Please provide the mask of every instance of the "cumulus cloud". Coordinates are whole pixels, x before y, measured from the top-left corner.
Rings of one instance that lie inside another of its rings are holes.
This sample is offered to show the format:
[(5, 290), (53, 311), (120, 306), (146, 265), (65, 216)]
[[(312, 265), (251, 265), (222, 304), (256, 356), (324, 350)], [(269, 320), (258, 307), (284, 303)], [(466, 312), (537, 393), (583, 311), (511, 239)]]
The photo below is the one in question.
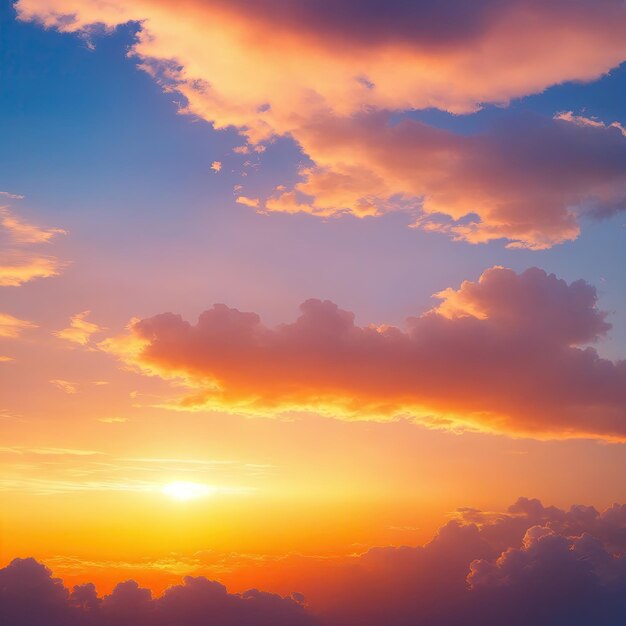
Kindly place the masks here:
[(153, 598), (150, 590), (140, 587), (132, 580), (118, 584), (110, 594), (100, 599), (93, 584), (75, 586), (71, 592), (41, 564), (32, 559), (16, 559), (0, 571), (0, 619), (12, 626), (36, 626), (44, 623), (48, 626), (121, 626), (129, 624), (136, 626), (203, 626), (211, 624), (223, 626), (311, 626), (315, 623), (301, 604), (292, 598), (251, 590), (241, 594), (230, 594), (222, 584), (203, 578), (186, 577), (183, 584), (169, 588), (160, 598)]
[(91, 312), (85, 311), (71, 316), (69, 327), (52, 333), (57, 337), (64, 340), (84, 346), (88, 344), (92, 336), (104, 329), (96, 324), (87, 320)]
[(175, 406), (182, 409), (209, 409), (270, 414), (292, 410), (309, 410), (340, 417), (360, 419), (389, 419), (404, 415), (438, 427), (461, 427), (542, 437), (594, 437), (622, 439), (626, 436), (626, 362), (603, 359), (588, 345), (609, 332), (606, 314), (596, 308), (596, 289), (581, 280), (569, 284), (535, 267), (520, 274), (506, 268), (492, 267), (475, 282), (467, 281), (458, 289), (448, 289), (436, 294), (441, 304), (418, 317), (408, 318), (405, 329), (386, 326), (356, 326), (353, 314), (328, 301), (309, 300), (302, 304), (299, 319), (270, 329), (262, 324), (258, 315), (219, 304), (201, 314), (195, 325), (170, 312), (131, 323), (130, 333), (104, 341), (98, 345), (142, 372), (167, 378), (182, 378), (193, 390)]
[[(504, 513), (489, 513), (466, 508), (439, 529), (431, 541), (422, 547), (378, 547), (356, 556), (323, 558), (295, 556), (259, 563), (255, 574), (279, 586), (294, 585), (303, 592), (282, 596), (254, 590), (238, 594), (229, 593), (221, 584), (202, 577), (188, 577), (158, 598), (131, 580), (118, 584), (111, 594), (100, 597), (91, 583), (68, 589), (41, 564), (31, 559), (17, 559), (0, 571), (0, 612), (10, 626), (35, 626), (44, 622), (51, 626), (197, 626), (208, 624), (247, 626), (386, 626), (456, 626), (460, 624), (535, 626), (615, 626), (626, 617), (626, 560), (625, 551), (626, 507), (618, 504), (603, 512), (577, 504), (567, 511), (542, 505), (539, 501), (521, 498)], [(621, 541), (615, 542), (616, 531), (621, 532)]]
[[(299, 187), (269, 201), (269, 211), (306, 211), (323, 216), (349, 212), (362, 217), (419, 205), (426, 215), (442, 212), (453, 224), (419, 223), (474, 243), (500, 238), (528, 248), (542, 248), (577, 237), (576, 212), (595, 202), (614, 211), (624, 209), (624, 139), (616, 126), (570, 124), (575, 118), (533, 121), (516, 134), (514, 129), (499, 129), (477, 137), (461, 137), (407, 121), (398, 128), (388, 122), (390, 113), (433, 107), (455, 113), (471, 113), (485, 103), (502, 103), (568, 80), (594, 80), (626, 60), (626, 7), (618, 0), (559, 0), (548, 3), (537, 0), (476, 1), (446, 0), (343, 2), (339, 12), (330, 0), (267, 0), (251, 4), (244, 0), (189, 0), (175, 5), (158, 0), (136, 2), (84, 0), (19, 0), (16, 5), (20, 17), (68, 32), (87, 31), (98, 24), (111, 28), (134, 20), (141, 26), (133, 51), (142, 66), (169, 89), (176, 88), (186, 99), (185, 111), (209, 120), (217, 129), (235, 126), (253, 146), (278, 135), (292, 137), (314, 163)], [(298, 198), (298, 193), (311, 194), (307, 202)], [(454, 222), (466, 216), (470, 224)]]
[[(576, 535), (549, 526), (534, 525), (532, 517), (509, 512), (501, 517), (515, 521), (523, 530), (521, 539), (512, 536), (504, 548), (494, 544), (480, 524), (463, 521), (453, 521), (442, 527), (433, 541), (422, 548), (384, 548), (372, 550), (352, 564), (360, 579), (356, 598), (343, 604), (330, 598), (325, 611), (332, 623), (362, 625), (389, 623), (401, 625), (480, 623), (488, 626), (506, 624), (525, 626), (529, 624), (552, 625), (616, 624), (626, 615), (626, 559), (623, 548), (616, 552), (593, 533), (593, 525)], [(344, 574), (338, 578), (338, 599), (348, 588), (348, 576)], [(576, 516), (577, 506), (568, 512), (550, 507), (553, 516)], [(611, 515), (596, 513), (595, 522)], [(522, 503), (532, 502), (542, 509), (541, 503), (522, 499)], [(620, 521), (623, 530), (626, 520), (622, 513)], [(372, 613), (381, 617), (371, 619)]]
[(299, 113), (329, 111), (342, 115), (357, 112), (365, 106), (398, 110), (435, 107), (456, 112), (474, 111), (483, 102), (504, 102), (567, 80), (593, 80), (626, 58), (626, 15), (622, 3), (615, 0), (539, 2), (481, 0), (469, 6), (461, 0), (405, 2), (344, 2), (340, 12), (332, 1), (303, 0), (296, 3), (272, 0), (251, 4), (243, 0), (189, 0), (176, 6), (156, 0), (130, 4), (119, 0), (102, 3), (95, 0), (20, 0), (16, 6), (20, 19), (33, 20), (71, 33), (99, 23), (111, 27), (133, 20), (143, 24), (134, 52), (143, 60), (152, 64), (176, 59), (179, 69), (167, 66), (190, 101), (190, 107), (222, 127), (234, 124), (256, 137), (291, 129)]

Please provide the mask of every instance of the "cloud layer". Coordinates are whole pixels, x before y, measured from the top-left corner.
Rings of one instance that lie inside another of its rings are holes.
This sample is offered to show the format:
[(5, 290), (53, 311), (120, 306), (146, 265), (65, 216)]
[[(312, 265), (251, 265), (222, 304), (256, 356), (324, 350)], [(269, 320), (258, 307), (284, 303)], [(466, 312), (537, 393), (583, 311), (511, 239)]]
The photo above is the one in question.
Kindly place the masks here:
[(349, 213), (358, 216), (377, 215), (402, 208), (421, 213), (414, 225), (429, 230), (447, 233), (456, 239), (480, 244), (495, 239), (509, 239), (509, 246), (542, 249), (578, 237), (580, 216), (606, 217), (626, 208), (626, 139), (620, 127), (581, 123), (579, 117), (563, 116), (549, 120), (535, 115), (511, 116), (481, 134), (462, 136), (410, 120), (394, 123), (388, 113), (370, 113), (349, 118), (319, 119), (301, 129), (299, 139), (306, 153), (314, 155), (316, 165), (302, 170), (302, 181), (292, 190), (283, 191), (265, 202), (267, 211), (306, 212), (322, 216)]
[(575, 118), (516, 120), (480, 136), (462, 137), (413, 122), (391, 125), (390, 113), (433, 107), (456, 113), (471, 113), (486, 103), (501, 104), (569, 80), (594, 80), (626, 60), (626, 8), (619, 0), (479, 1), (446, 0), (343, 2), (340, 11), (332, 1), (238, 0), (188, 0), (174, 4), (160, 0), (142, 0), (138, 2), (83, 0), (19, 0), (16, 6), (21, 19), (34, 20), (66, 32), (89, 31), (99, 24), (110, 28), (132, 21), (139, 23), (138, 41), (132, 49), (143, 67), (168, 89), (175, 88), (187, 99), (185, 110), (213, 123), (216, 128), (237, 127), (253, 144), (279, 136), (291, 136), (315, 164), (303, 173), (303, 184), (267, 202), (270, 211), (305, 211), (318, 215), (374, 215), (395, 210), (423, 210), (427, 216), (438, 211), (452, 223), (419, 220), (418, 225), (450, 233), (454, 238), (477, 242), (503, 238), (518, 246), (541, 249), (578, 236), (577, 213), (597, 214), (623, 209), (626, 178), (626, 140), (616, 127), (571, 124)]
[(601, 513), (592, 507), (577, 505), (568, 511), (542, 505), (539, 501), (521, 498), (504, 513), (490, 513), (464, 508), (438, 531), (431, 542), (421, 547), (379, 547), (358, 556), (320, 559), (294, 556), (258, 567), (257, 576), (268, 577), (267, 566), (282, 571), (272, 579), (304, 590), (286, 597), (254, 590), (231, 595), (221, 584), (202, 577), (188, 577), (156, 599), (132, 580), (118, 584), (111, 594), (100, 598), (90, 582), (69, 590), (42, 565), (31, 559), (17, 559), (0, 571), (0, 619), (12, 626), (117, 626), (203, 626), (211, 624), (222, 626), (377, 626), (448, 626), (477, 622), (485, 626), (529, 626), (589, 626), (615, 626), (626, 618), (626, 506), (617, 504)]
[(194, 326), (171, 312), (131, 323), (129, 334), (102, 342), (100, 346), (142, 372), (168, 378), (182, 378), (194, 390), (176, 406), (185, 409), (211, 409), (269, 414), (292, 410), (308, 410), (355, 419), (389, 419), (406, 414), (434, 426), (475, 428), (491, 431), (540, 436), (585, 436), (624, 439), (626, 432), (626, 362), (602, 359), (589, 345), (610, 330), (605, 314), (597, 309), (595, 289), (583, 281), (568, 283), (535, 267), (520, 274), (497, 266), (485, 271), (478, 282), (464, 282), (458, 290), (448, 289), (438, 294), (440, 305), (420, 316), (408, 319), (405, 330), (391, 326), (356, 326), (353, 314), (328, 301), (310, 300), (301, 305), (301, 316), (294, 322), (267, 329), (255, 313), (245, 313), (220, 304), (202, 313)]

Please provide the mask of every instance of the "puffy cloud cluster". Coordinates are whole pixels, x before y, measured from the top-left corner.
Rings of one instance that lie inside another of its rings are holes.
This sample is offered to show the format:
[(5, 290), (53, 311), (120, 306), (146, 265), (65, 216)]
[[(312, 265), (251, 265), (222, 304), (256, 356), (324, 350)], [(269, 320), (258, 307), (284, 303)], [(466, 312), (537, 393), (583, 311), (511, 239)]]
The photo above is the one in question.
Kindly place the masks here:
[[(487, 626), (506, 624), (518, 626), (618, 624), (626, 617), (626, 566), (625, 545), (613, 546), (601, 537), (626, 530), (626, 509), (620, 505), (601, 513), (590, 507), (575, 506), (569, 511), (543, 506), (536, 500), (521, 499), (506, 512), (487, 522), (491, 515), (481, 514), (482, 520), (470, 521), (462, 515), (441, 528), (431, 543), (421, 548), (377, 548), (356, 559), (335, 578), (335, 590), (327, 595), (320, 591), (319, 601), (329, 622), (335, 625), (370, 626), (386, 623), (408, 626), (478, 623)], [(356, 589), (349, 601), (345, 601), (349, 589)], [(316, 596), (305, 592), (315, 607)]]
[(619, 0), (560, 0), (546, 4), (538, 0), (475, 1), (469, 5), (461, 0), (405, 2), (401, 0), (344, 1), (339, 11), (332, 0), (265, 0), (253, 3), (246, 0), (187, 0), (175, 4), (161, 0), (141, 0), (130, 4), (121, 0), (19, 0), (16, 5), (19, 17), (70, 32), (87, 29), (99, 23), (111, 28), (130, 21), (141, 22), (141, 31), (134, 52), (153, 66), (163, 62), (189, 98), (191, 108), (222, 127), (232, 125), (245, 129), (254, 139), (291, 130), (299, 124), (298, 116), (324, 111), (340, 115), (352, 114), (368, 107), (398, 110), (434, 107), (456, 112), (471, 112), (485, 102), (504, 102), (567, 80), (591, 80), (625, 60), (626, 11)]
[(131, 580), (118, 585), (109, 596), (99, 597), (93, 584), (79, 585), (70, 591), (42, 565), (31, 559), (17, 559), (0, 571), (0, 619), (12, 626), (73, 626), (196, 626), (214, 624), (222, 626), (384, 626), (452, 626), (465, 622), (485, 625), (540, 626), (615, 626), (626, 619), (626, 506), (617, 504), (603, 512), (577, 504), (568, 511), (542, 505), (539, 501), (520, 498), (507, 512), (495, 514), (469, 509), (460, 510), (457, 517), (442, 526), (429, 544), (417, 547), (376, 547), (359, 556), (325, 559), (297, 557), (258, 566), (257, 575), (270, 581), (266, 567), (282, 568), (282, 580), (302, 590), (306, 599), (298, 592), (286, 597), (254, 590), (231, 595), (222, 585), (202, 577), (189, 577), (157, 598)]
[(581, 280), (570, 284), (535, 267), (520, 274), (497, 266), (485, 271), (477, 282), (465, 281), (458, 290), (448, 289), (436, 295), (442, 303), (421, 316), (407, 319), (406, 330), (391, 326), (357, 326), (353, 314), (328, 301), (310, 300), (302, 304), (299, 319), (272, 329), (262, 325), (258, 314), (242, 312), (219, 304), (201, 314), (195, 326), (170, 312), (131, 323), (129, 334), (107, 340), (99, 345), (143, 372), (167, 378), (183, 378), (194, 391), (180, 401), (177, 408), (259, 412), (267, 414), (298, 409), (357, 419), (390, 419), (404, 414), (435, 426), (458, 426), (518, 434), (565, 437), (585, 436), (622, 439), (626, 436), (626, 362), (602, 359), (592, 347), (582, 347), (607, 333), (606, 314), (597, 309), (595, 288)]
[(313, 626), (314, 622), (299, 602), (292, 598), (285, 598), (272, 594), (251, 590), (241, 594), (229, 594), (223, 585), (205, 578), (186, 577), (182, 585), (171, 587), (160, 598), (153, 598), (150, 590), (139, 587), (133, 580), (118, 584), (110, 595), (99, 598), (93, 584), (78, 585), (70, 592), (59, 579), (53, 578), (49, 570), (33, 559), (16, 559), (0, 571), (0, 623), (14, 626), (97, 626), (207, 626), (211, 624), (218, 626)]
[(477, 243), (503, 237), (519, 247), (542, 248), (577, 237), (577, 213), (595, 207), (594, 215), (623, 209), (626, 178), (625, 139), (616, 128), (568, 123), (568, 119), (511, 121), (508, 126), (476, 137), (463, 137), (411, 122), (393, 126), (389, 113), (433, 107), (456, 113), (470, 113), (485, 103), (502, 103), (568, 80), (594, 80), (626, 60), (626, 8), (620, 0), (541, 0), (415, 1), (393, 0), (343, 1), (339, 10), (332, 0), (262, 0), (187, 0), (175, 3), (158, 0), (141, 0), (131, 3), (119, 0), (19, 0), (16, 5), (20, 19), (33, 20), (66, 32), (89, 31), (99, 24), (109, 28), (132, 21), (139, 23), (138, 40), (132, 49), (143, 67), (169, 88), (175, 88), (187, 99), (186, 110), (211, 122), (218, 128), (237, 127), (254, 145), (278, 135), (291, 136), (314, 163), (298, 187), (269, 200), (267, 210), (333, 215), (346, 212), (361, 216), (420, 206), (427, 215), (437, 211), (453, 221), (447, 224), (428, 220), (423, 226), (449, 232), (455, 237)]

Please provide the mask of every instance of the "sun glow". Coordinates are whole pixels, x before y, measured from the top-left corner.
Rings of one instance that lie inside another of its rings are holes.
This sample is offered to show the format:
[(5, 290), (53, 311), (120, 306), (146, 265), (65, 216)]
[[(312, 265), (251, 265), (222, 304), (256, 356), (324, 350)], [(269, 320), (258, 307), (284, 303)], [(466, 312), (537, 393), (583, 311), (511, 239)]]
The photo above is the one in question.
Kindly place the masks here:
[(199, 483), (183, 481), (176, 481), (163, 486), (162, 491), (164, 494), (178, 501), (187, 501), (203, 497), (210, 495), (213, 491), (209, 486)]

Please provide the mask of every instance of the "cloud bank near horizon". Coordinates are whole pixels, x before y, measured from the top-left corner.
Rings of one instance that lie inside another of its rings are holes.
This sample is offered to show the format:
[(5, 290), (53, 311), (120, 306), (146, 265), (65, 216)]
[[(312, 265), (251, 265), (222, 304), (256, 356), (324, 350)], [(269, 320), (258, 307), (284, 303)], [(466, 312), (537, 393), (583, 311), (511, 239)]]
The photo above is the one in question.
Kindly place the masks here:
[[(593, 507), (574, 505), (568, 511), (553, 507), (545, 507), (537, 500), (521, 498), (504, 513), (491, 513), (465, 508), (438, 530), (431, 542), (421, 547), (376, 547), (360, 556), (325, 559), (293, 557), (269, 565), (282, 570), (282, 579), (303, 591), (284, 596), (253, 590), (237, 594), (229, 593), (223, 585), (202, 576), (186, 578), (157, 597), (131, 580), (118, 584), (111, 593), (101, 598), (91, 582), (68, 589), (45, 566), (32, 559), (16, 559), (0, 571), (0, 616), (13, 626), (111, 626), (197, 626), (211, 624), (245, 626), (380, 626), (391, 623), (401, 626), (448, 626), (469, 621), (490, 626), (503, 624), (549, 626), (556, 624), (613, 626), (626, 616), (626, 506), (616, 504), (601, 513)], [(265, 565), (261, 564), (256, 574), (263, 579)]]

